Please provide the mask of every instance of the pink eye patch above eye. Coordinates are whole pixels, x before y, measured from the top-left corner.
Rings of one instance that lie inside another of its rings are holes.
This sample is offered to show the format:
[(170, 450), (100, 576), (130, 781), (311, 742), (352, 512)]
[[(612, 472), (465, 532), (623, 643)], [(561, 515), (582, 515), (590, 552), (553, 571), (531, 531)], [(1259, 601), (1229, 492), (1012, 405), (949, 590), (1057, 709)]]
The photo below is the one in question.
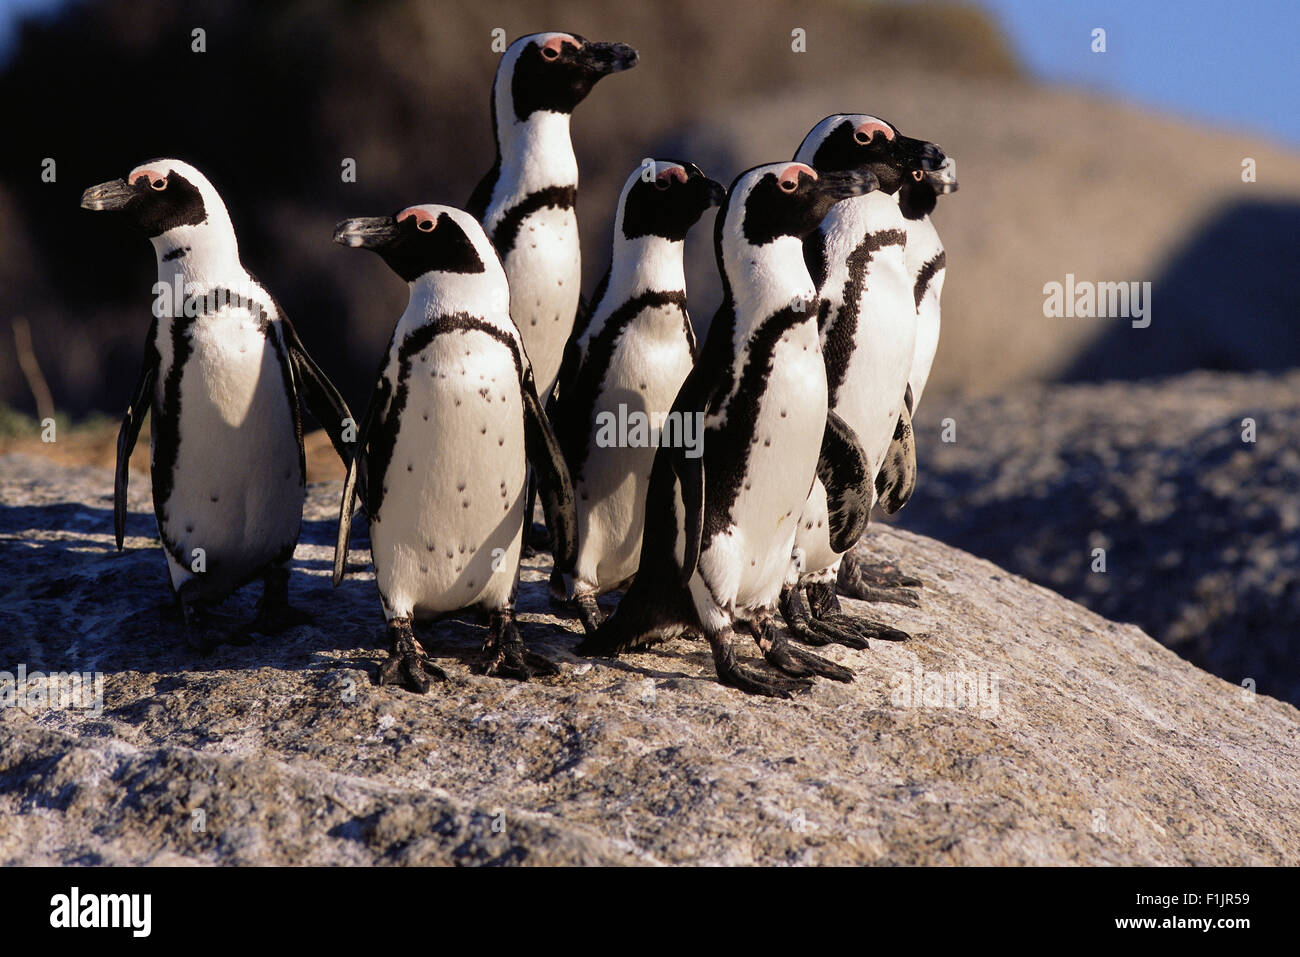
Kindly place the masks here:
[(435, 226), (437, 217), (425, 209), (419, 206), (413, 206), (403, 210), (396, 216), (396, 220), (399, 224), (408, 218), (414, 218), (418, 229), (430, 232)]
[(818, 179), (818, 174), (810, 167), (804, 164), (798, 163), (794, 163), (783, 169), (779, 177), (783, 184), (788, 182), (797, 185), (799, 176), (801, 173), (809, 176), (814, 181)]
[(868, 121), (857, 127), (855, 131), (864, 141), (870, 140), (877, 131), (883, 133), (886, 139), (891, 140), (894, 138), (895, 134), (892, 128), (885, 124), (879, 121)]
[(565, 36), (557, 36), (549, 39), (541, 45), (541, 49), (545, 51), (550, 51), (557, 55), (563, 53), (563, 48), (566, 44), (578, 49), (579, 45), (576, 40)]
[(145, 179), (151, 185), (156, 182), (165, 181), (166, 177), (165, 174), (149, 169), (142, 169), (134, 172), (130, 177), (128, 181), (131, 186), (137, 184), (141, 179)]
[(681, 166), (670, 166), (658, 173), (656, 177), (657, 181), (666, 185), (669, 180), (676, 180), (681, 183), (686, 183), (688, 179), (686, 172)]

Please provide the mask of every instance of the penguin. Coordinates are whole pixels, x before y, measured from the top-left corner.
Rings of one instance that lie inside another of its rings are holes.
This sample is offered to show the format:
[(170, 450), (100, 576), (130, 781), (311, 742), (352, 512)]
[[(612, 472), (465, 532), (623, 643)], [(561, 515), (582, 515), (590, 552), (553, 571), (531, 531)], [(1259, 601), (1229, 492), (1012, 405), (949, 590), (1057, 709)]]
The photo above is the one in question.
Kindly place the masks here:
[[(590, 41), (576, 33), (549, 32), (520, 36), (504, 52), (495, 75), (490, 102), (495, 144), (495, 162), (474, 190), (465, 208), (479, 219), (502, 261), (510, 286), (510, 311), (534, 367), (539, 394), (545, 402), (552, 394), (567, 343), (580, 310), (581, 260), (576, 205), (578, 170), (570, 135), (570, 116), (601, 78), (636, 67), (638, 51), (623, 43)], [(526, 511), (531, 529), (535, 488), (531, 479)], [(532, 554), (531, 544), (525, 542), (526, 554)]]
[(906, 260), (918, 313), (916, 342), (906, 396), (909, 415), (913, 415), (925, 388), (936, 353), (940, 332), (940, 302), (946, 269), (946, 252), (930, 216), (937, 203), (938, 196), (955, 192), (958, 188), (955, 158), (948, 154), (939, 171), (915, 171), (899, 190), (899, 205), (907, 224)]
[(376, 681), (422, 693), (445, 674), (415, 641), (412, 621), (474, 606), (488, 613), (488, 625), (479, 672), (524, 680), (535, 674), (558, 674), (555, 664), (524, 647), (514, 615), (524, 514), (526, 457), (537, 469), (543, 506), (554, 535), (556, 566), (570, 573), (574, 562), (575, 522), (571, 482), (561, 452), (540, 402), (529, 357), (509, 313), (509, 290), (503, 267), (481, 226), (469, 213), (442, 205), (416, 205), (389, 216), (349, 219), (336, 226), (335, 243), (375, 251), (410, 287), (409, 303), (398, 321), (362, 420), (341, 500), (333, 579), (336, 588), (343, 579), (354, 507), (362, 471), (373, 563), (390, 645), (390, 657), (382, 664)]
[(687, 309), (683, 255), (686, 235), (708, 208), (722, 204), (726, 188), (707, 177), (693, 164), (672, 160), (648, 160), (629, 177), (621, 192), (614, 225), (613, 250), (609, 269), (600, 283), (584, 328), (575, 329), (560, 371), (558, 397), (548, 409), (573, 479), (578, 523), (578, 556), (575, 574), (568, 580), (557, 570), (551, 580), (553, 596), (576, 604), (585, 631), (592, 633), (603, 618), (595, 597), (625, 585), (636, 572), (644, 517), (644, 502), (658, 434), (680, 428), (665, 416), (693, 364), (696, 344)]
[(348, 407), (323, 371), (314, 363), (278, 302), (241, 264), (235, 232), (226, 206), (208, 179), (193, 166), (175, 159), (156, 159), (135, 167), (126, 177), (87, 188), (80, 201), (85, 210), (114, 212), (152, 241), (157, 261), (154, 318), (146, 339), (141, 369), (118, 435), (114, 500), (115, 540), (123, 549), (130, 457), (147, 411), (151, 413), (151, 474), (155, 515), (173, 589), (180, 603), (191, 644), (204, 651), (223, 639), (211, 626), (212, 606), (258, 576), (265, 586), (253, 632), (274, 633), (310, 619), (288, 604), (288, 568), (299, 534), (306, 490), (301, 405), (325, 428), (344, 463), (352, 457), (344, 436), (352, 422)]
[[(822, 172), (851, 169), (870, 169), (881, 183), (877, 191), (837, 205), (805, 242), (804, 253), (820, 294), (819, 319), (831, 405), (862, 443), (873, 479), (873, 498), (890, 514), (905, 502), (915, 481), (915, 452), (906, 395), (916, 346), (917, 320), (913, 278), (906, 263), (907, 225), (897, 195), (915, 172), (938, 171), (946, 157), (937, 145), (904, 136), (891, 122), (865, 114), (834, 114), (823, 119), (804, 138), (794, 157)], [(800, 521), (795, 556), (801, 579), (781, 596), (782, 613), (795, 636), (818, 645), (831, 641), (864, 648), (869, 637), (903, 641), (905, 632), (841, 613), (834, 585), (854, 597), (915, 603), (914, 598), (864, 582), (855, 563), (829, 541), (828, 510), (835, 506), (825, 490), (815, 485)], [(920, 584), (897, 573), (891, 584)]]
[(570, 115), (602, 77), (633, 68), (638, 62), (638, 52), (626, 44), (589, 41), (576, 34), (551, 32), (522, 36), (505, 49), (492, 87), (491, 108), (496, 154), (495, 163), (473, 191), (466, 208), (479, 219), (500, 257), (510, 286), (510, 312), (533, 364), (539, 395), (547, 397), (553, 389), (580, 303), (581, 259), (575, 206), (579, 173), (570, 135)]
[[(637, 574), (614, 613), (577, 647), (580, 654), (608, 655), (687, 632), (702, 633), (710, 643), (719, 681), (746, 692), (782, 697), (810, 687), (813, 676), (851, 681), (851, 671), (789, 644), (772, 617), (783, 585), (789, 580), (797, 520), (817, 475), (839, 505), (832, 516), (834, 541), (853, 540), (865, 527), (871, 492), (866, 457), (851, 430), (829, 409), (826, 372), (817, 325), (816, 290), (803, 258), (802, 242), (837, 202), (869, 193), (878, 183), (872, 171), (848, 170), (820, 174), (805, 164), (788, 162), (755, 167), (736, 178), (715, 221), (715, 253), (725, 292), (698, 359), (674, 401), (672, 413), (697, 416), (703, 427), (702, 456), (688, 455), (684, 446), (662, 443), (656, 452), (647, 494), (642, 547)], [(784, 674), (764, 674), (738, 662), (733, 638), (738, 625), (750, 633), (767, 660)]]

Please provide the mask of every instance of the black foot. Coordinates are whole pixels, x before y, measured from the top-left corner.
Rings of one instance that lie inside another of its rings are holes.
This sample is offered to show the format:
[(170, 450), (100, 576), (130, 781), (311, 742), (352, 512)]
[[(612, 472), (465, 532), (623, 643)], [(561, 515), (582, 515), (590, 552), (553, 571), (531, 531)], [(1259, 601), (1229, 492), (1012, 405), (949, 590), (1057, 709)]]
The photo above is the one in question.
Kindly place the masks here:
[(391, 644), (390, 657), (380, 667), (376, 683), (381, 686), (395, 684), (422, 695), (430, 689), (430, 677), (445, 681), (448, 677), (444, 671), (430, 660), (418, 644), (413, 633), (410, 618), (395, 618), (388, 623), (388, 633)]
[(203, 595), (200, 579), (192, 579), (183, 583), (177, 594), (177, 599), (183, 618), (186, 643), (191, 650), (206, 655), (223, 645), (246, 646), (253, 642), (248, 630), (235, 616), (216, 611)]
[(312, 623), (312, 616), (306, 612), (292, 607), (288, 599), (288, 584), (289, 572), (288, 568), (276, 566), (270, 569), (264, 574), (264, 592), (259, 604), (259, 612), (257, 617), (249, 626), (249, 630), (255, 633), (266, 635), (276, 635), (296, 626)]
[(920, 602), (915, 593), (906, 589), (922, 585), (920, 580), (900, 573), (891, 565), (861, 565), (846, 555), (842, 561), (838, 578), (838, 589), (841, 594), (863, 601), (896, 603), (910, 607), (920, 607)]
[(576, 599), (578, 614), (587, 635), (593, 635), (606, 618), (605, 614), (598, 606), (595, 596), (588, 594), (579, 596)]
[(810, 678), (789, 678), (773, 675), (766, 675), (742, 665), (736, 659), (733, 639), (735, 634), (729, 629), (710, 637), (718, 680), (723, 684), (748, 693), (789, 699), (795, 692), (808, 690), (813, 686)]
[(505, 611), (493, 611), (490, 615), (488, 634), (485, 640), (481, 660), (475, 670), (485, 676), (508, 678), (523, 681), (538, 675), (557, 675), (561, 672), (558, 666), (547, 658), (526, 648), (519, 634), (513, 610)]
[(813, 616), (804, 600), (802, 586), (784, 587), (780, 599), (780, 610), (792, 637), (805, 644), (816, 646), (825, 646), (833, 643), (860, 650), (868, 648), (868, 641), (856, 631), (825, 625)]
[(855, 635), (862, 640), (874, 638), (890, 641), (904, 641), (911, 637), (907, 633), (895, 628), (855, 616), (844, 614), (833, 584), (826, 582), (809, 584), (803, 588), (811, 618), (822, 628)]
[(766, 617), (752, 626), (752, 632), (767, 662), (785, 674), (796, 677), (820, 676), (843, 682), (851, 682), (854, 676), (850, 670), (819, 656), (790, 644), (771, 617)]

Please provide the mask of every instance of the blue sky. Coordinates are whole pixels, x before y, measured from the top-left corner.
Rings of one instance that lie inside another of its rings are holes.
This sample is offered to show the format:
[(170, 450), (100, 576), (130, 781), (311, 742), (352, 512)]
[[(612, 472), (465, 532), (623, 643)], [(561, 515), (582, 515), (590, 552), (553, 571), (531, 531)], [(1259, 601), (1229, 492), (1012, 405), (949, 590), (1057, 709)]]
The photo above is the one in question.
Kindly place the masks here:
[[(1300, 70), (1296, 67), (1300, 27), (1300, 0), (981, 0), (979, 4), (992, 12), (1011, 39), (1016, 53), (1034, 74), (1048, 81), (1079, 86), (1209, 122), (1261, 133), (1279, 141), (1300, 147)], [(12, 42), (14, 21), (22, 12), (47, 11), (60, 6), (60, 0), (0, 0), (0, 57)], [(1090, 51), (1092, 29), (1106, 29), (1107, 53), (1099, 54)]]
[[(1278, 141), (1300, 146), (1300, 0), (999, 0), (984, 0), (979, 4), (993, 13), (1012, 40), (1016, 53), (1034, 74), (1047, 80), (1091, 89), (1201, 120), (1265, 134)], [(1097, 55), (1090, 50), (1092, 29), (1106, 29), (1107, 53)]]

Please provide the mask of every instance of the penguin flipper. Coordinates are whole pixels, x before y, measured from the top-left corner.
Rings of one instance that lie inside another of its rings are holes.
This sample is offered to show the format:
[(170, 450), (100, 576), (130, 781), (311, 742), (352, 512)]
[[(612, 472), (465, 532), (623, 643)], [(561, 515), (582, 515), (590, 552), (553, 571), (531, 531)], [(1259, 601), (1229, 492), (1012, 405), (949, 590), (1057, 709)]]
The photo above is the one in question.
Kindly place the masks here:
[(674, 449), (673, 468), (680, 486), (685, 518), (685, 544), (680, 582), (684, 585), (688, 584), (696, 568), (702, 546), (705, 477), (702, 457), (688, 457), (684, 448)]
[(899, 416), (894, 435), (881, 468), (875, 479), (877, 498), (886, 514), (894, 514), (906, 504), (914, 491), (917, 471), (913, 429), (909, 410), (905, 406)]
[(526, 368), (521, 383), (524, 409), (525, 443), (526, 455), (537, 473), (539, 494), (553, 542), (552, 550), (555, 568), (566, 574), (573, 571), (577, 558), (577, 519), (572, 482), (564, 456), (537, 394), (531, 370)]
[(118, 550), (122, 549), (124, 541), (129, 475), (129, 461), (137, 440), (146, 414), (151, 407), (160, 359), (155, 344), (157, 325), (156, 319), (151, 327), (138, 380), (120, 429), (117, 443), (114, 498), (114, 526), (116, 546)]
[(826, 489), (831, 547), (837, 552), (847, 551), (861, 536), (867, 527), (871, 502), (871, 491), (869, 466), (857, 436), (842, 418), (832, 411), (828, 415), (816, 473)]
[(287, 317), (281, 315), (282, 330), (287, 349), (304, 402), (309, 412), (325, 430), (342, 462), (346, 465), (353, 456), (343, 436), (347, 422), (355, 422), (345, 401), (326, 375), (309, 355)]
[[(371, 427), (380, 410), (387, 407), (389, 388), (387, 379), (381, 376), (375, 385), (358, 431), (354, 452), (347, 460), (347, 467), (340, 509), (332, 583), (336, 588), (343, 580), (350, 541), (350, 535), (355, 502), (357, 496), (360, 472), (363, 467)], [(362, 493), (363, 503), (370, 512), (364, 487)]]

